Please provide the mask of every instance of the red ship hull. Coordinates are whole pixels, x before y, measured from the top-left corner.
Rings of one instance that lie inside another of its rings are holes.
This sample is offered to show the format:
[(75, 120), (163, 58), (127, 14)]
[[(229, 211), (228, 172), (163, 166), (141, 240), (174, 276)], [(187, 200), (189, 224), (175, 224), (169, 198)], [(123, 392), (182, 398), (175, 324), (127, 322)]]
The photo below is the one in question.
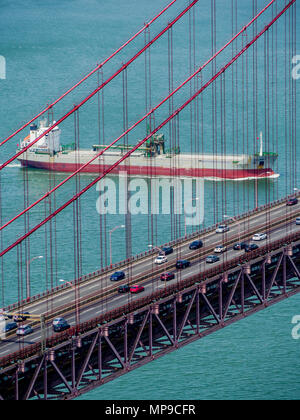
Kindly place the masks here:
[[(258, 169), (230, 169), (196, 168), (191, 169), (177, 168), (152, 167), (128, 165), (129, 166), (121, 165), (111, 171), (112, 174), (118, 174), (121, 172), (126, 172), (130, 175), (135, 176), (146, 176), (150, 177), (154, 176), (161, 177), (183, 177), (221, 179), (236, 180), (270, 178), (275, 178), (279, 176), (270, 168)], [(38, 161), (22, 160), (21, 163), (24, 166), (51, 171), (60, 172), (73, 172), (79, 169), (80, 165), (71, 163), (56, 163)], [(95, 165), (91, 164), (82, 170), (82, 172), (87, 173), (101, 174), (111, 167), (108, 165)]]

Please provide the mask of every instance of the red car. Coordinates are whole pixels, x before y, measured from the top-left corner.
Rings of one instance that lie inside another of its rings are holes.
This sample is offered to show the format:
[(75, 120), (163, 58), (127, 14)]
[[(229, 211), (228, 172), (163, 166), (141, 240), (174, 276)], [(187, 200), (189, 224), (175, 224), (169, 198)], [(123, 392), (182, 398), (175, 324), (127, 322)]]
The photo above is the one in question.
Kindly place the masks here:
[(298, 200), (295, 196), (295, 198), (292, 198), (287, 201), (287, 206), (292, 206), (298, 204)]
[(130, 288), (130, 293), (134, 294), (139, 293), (144, 291), (146, 289), (142, 286), (138, 285), (135, 285)]
[(169, 281), (175, 278), (175, 274), (173, 273), (163, 273), (160, 278), (162, 282), (163, 281)]

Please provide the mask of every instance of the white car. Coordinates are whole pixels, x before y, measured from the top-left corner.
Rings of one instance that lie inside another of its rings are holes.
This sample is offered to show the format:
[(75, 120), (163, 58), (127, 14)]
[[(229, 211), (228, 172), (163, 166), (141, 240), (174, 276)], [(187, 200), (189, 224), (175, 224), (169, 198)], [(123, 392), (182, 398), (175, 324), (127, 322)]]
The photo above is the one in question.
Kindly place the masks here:
[(223, 253), (227, 251), (227, 247), (222, 245), (218, 246), (217, 246), (214, 251), (216, 253)]
[(229, 231), (231, 229), (226, 225), (219, 225), (217, 229), (216, 228), (216, 233), (225, 233)]
[(267, 239), (267, 234), (265, 233), (258, 233), (254, 235), (252, 239), (254, 241), (261, 241)]
[(162, 264), (167, 262), (168, 261), (167, 257), (163, 255), (159, 255), (155, 260), (155, 262), (154, 260), (155, 264)]

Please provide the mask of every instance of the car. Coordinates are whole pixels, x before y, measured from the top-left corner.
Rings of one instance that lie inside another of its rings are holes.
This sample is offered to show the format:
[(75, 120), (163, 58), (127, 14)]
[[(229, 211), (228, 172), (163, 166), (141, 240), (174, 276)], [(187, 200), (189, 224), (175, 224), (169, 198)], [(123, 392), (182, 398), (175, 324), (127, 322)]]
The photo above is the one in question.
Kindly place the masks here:
[(124, 279), (125, 277), (125, 273), (121, 271), (118, 271), (111, 275), (110, 280), (113, 281), (120, 281)]
[(8, 319), (13, 319), (13, 315), (9, 312), (8, 312), (1, 310), (0, 315), (0, 322)]
[(173, 253), (174, 251), (172, 247), (163, 247), (161, 248), (162, 252), (161, 251), (159, 255), (169, 255)]
[(130, 290), (130, 286), (126, 284), (127, 285), (123, 285), (119, 286), (118, 291), (118, 293), (128, 293)]
[(184, 269), (190, 266), (190, 261), (186, 260), (178, 260), (176, 263), (176, 268), (179, 269)]
[(259, 248), (260, 247), (256, 244), (251, 244), (247, 245), (244, 249), (246, 253), (251, 252)]
[(265, 233), (258, 233), (254, 235), (252, 239), (254, 241), (261, 241), (267, 239), (267, 234)]
[(164, 255), (158, 255), (155, 260), (154, 263), (157, 264), (162, 264), (167, 262), (168, 260), (166, 256)]
[(1, 329), (1, 333), (6, 333), (18, 328), (18, 324), (15, 322), (9, 322), (4, 325), (3, 325)]
[(242, 243), (238, 243), (233, 246), (233, 250), (244, 250), (245, 248), (248, 244), (245, 242), (240, 242)]
[(63, 318), (61, 318), (60, 321), (53, 324), (53, 328), (54, 332), (61, 332), (70, 329), (70, 326), (68, 322)]
[(130, 293), (135, 294), (143, 292), (146, 289), (142, 286), (138, 285), (133, 285), (135, 286), (130, 287)]
[(18, 313), (18, 314), (13, 316), (13, 320), (16, 322), (23, 322), (27, 320), (28, 318), (29, 317), (25, 315), (29, 315), (29, 312), (20, 312), (22, 313)]
[(175, 278), (175, 273), (162, 273), (160, 277), (161, 281), (169, 281)]
[(199, 249), (203, 247), (203, 242), (201, 240), (197, 240), (193, 242), (189, 245), (189, 249), (191, 250), (195, 250)]
[(300, 217), (297, 217), (296, 220), (296, 225), (300, 225)]
[(223, 253), (227, 251), (227, 247), (222, 245), (220, 245), (216, 247), (214, 251), (216, 253)]
[(52, 323), (52, 326), (58, 325), (62, 323), (66, 322), (65, 318), (61, 317), (58, 317), (54, 319)]
[(217, 229), (216, 228), (216, 233), (225, 233), (231, 230), (230, 229), (227, 225), (226, 225), (219, 225)]
[(288, 205), (286, 206), (292, 206), (298, 204), (298, 199), (296, 198), (292, 198), (288, 200), (286, 204)]
[(215, 255), (210, 255), (212, 256), (208, 256), (206, 259), (206, 263), (208, 264), (212, 264), (217, 262), (221, 260), (220, 259), (219, 257)]
[(23, 326), (19, 326), (16, 332), (17, 335), (20, 336), (26, 336), (32, 333), (33, 331), (32, 327), (28, 325), (21, 325)]

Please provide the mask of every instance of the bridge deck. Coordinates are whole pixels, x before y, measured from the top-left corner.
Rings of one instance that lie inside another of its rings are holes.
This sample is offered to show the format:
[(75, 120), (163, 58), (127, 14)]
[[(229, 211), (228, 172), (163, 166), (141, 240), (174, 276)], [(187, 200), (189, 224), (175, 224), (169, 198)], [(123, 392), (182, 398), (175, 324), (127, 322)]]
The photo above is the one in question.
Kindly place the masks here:
[[(167, 292), (172, 286), (177, 287), (193, 277), (197, 281), (197, 275), (206, 272), (211, 268), (205, 262), (206, 256), (212, 254), (215, 246), (222, 243), (229, 247), (228, 252), (223, 254), (219, 262), (213, 265), (213, 271), (222, 268), (225, 264), (229, 267), (239, 261), (239, 257), (244, 257), (244, 251), (234, 251), (231, 245), (241, 239), (249, 240), (255, 232), (264, 231), (268, 233), (268, 240), (262, 242), (259, 246), (266, 246), (272, 242), (284, 239), (288, 235), (300, 232), (300, 226), (295, 225), (295, 219), (300, 213), (300, 204), (288, 208), (285, 201), (273, 204), (271, 209), (262, 208), (250, 216), (246, 215), (239, 220), (230, 224), (230, 231), (222, 235), (215, 234), (215, 228), (204, 234), (198, 235), (204, 243), (204, 247), (197, 251), (190, 251), (188, 245), (192, 239), (181, 239), (174, 247), (174, 253), (168, 256), (168, 263), (161, 266), (154, 265), (154, 254), (143, 256), (129, 264), (125, 263), (119, 266), (117, 270), (125, 270), (127, 277), (130, 272), (130, 278), (120, 282), (112, 282), (108, 279), (114, 270), (108, 269), (105, 273), (82, 282), (77, 286), (80, 299), (80, 307), (74, 307), (74, 290), (70, 287), (55, 291), (41, 298), (22, 306), (22, 310), (34, 315), (46, 314), (46, 337), (53, 336), (51, 324), (54, 317), (63, 316), (70, 322), (71, 326), (75, 326), (77, 321), (76, 314), (80, 314), (80, 323), (87, 323), (92, 319), (97, 318), (120, 307), (132, 304), (159, 291)], [(7, 356), (11, 355), (23, 346), (39, 343), (42, 339), (39, 327), (35, 321), (34, 332), (25, 342), (13, 334), (0, 343), (0, 356), (4, 362)], [(176, 271), (175, 279), (166, 283), (159, 280), (159, 276), (162, 272), (175, 270), (175, 261), (182, 258), (188, 259), (192, 264), (188, 269)], [(125, 294), (117, 294), (118, 285), (129, 283), (134, 284), (140, 284), (145, 287), (145, 291), (136, 296)], [(19, 304), (10, 306), (10, 310), (17, 310)], [(76, 330), (70, 329), (69, 334), (74, 334)], [(55, 342), (60, 335), (56, 335)]]

